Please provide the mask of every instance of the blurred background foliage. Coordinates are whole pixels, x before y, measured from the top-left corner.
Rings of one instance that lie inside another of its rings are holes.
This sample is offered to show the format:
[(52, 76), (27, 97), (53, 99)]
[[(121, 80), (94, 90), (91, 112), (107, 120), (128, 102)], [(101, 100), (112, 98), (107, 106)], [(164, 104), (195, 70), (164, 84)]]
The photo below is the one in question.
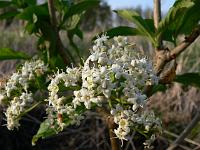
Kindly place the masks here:
[[(105, 126), (101, 120), (93, 114), (89, 115), (87, 120), (82, 123), (80, 128), (72, 127), (67, 129), (58, 136), (41, 141), (34, 147), (32, 147), (30, 142), (32, 137), (38, 129), (39, 125), (34, 119), (41, 121), (45, 113), (39, 109), (30, 113), (30, 116), (23, 119), (23, 125), (18, 131), (10, 132), (4, 127), (0, 127), (0, 147), (5, 150), (38, 149), (75, 149), (74, 145), (79, 145), (78, 149), (110, 149), (108, 137)], [(89, 9), (82, 11), (75, 16), (69, 15), (69, 23), (74, 19), (74, 24), (69, 24), (64, 23), (61, 21), (65, 20), (65, 14), (59, 13), (64, 16), (58, 16), (60, 25), (60, 36), (64, 47), (67, 47), (67, 56), (75, 65), (79, 65), (81, 62), (80, 55), (85, 59), (88, 55), (92, 39), (96, 34), (118, 26), (134, 26), (134, 24), (123, 19), (114, 13), (111, 8), (105, 0), (101, 0), (98, 4), (93, 6)], [(172, 83), (166, 86), (169, 88), (163, 92), (159, 92), (155, 95), (151, 97), (149, 102), (148, 107), (155, 110), (161, 117), (166, 130), (167, 130), (178, 135), (192, 119), (200, 105), (200, 93), (199, 89), (195, 87), (182, 85), (177, 83)], [(37, 49), (40, 49), (40, 55), (46, 54), (48, 52), (44, 48), (50, 46), (47, 39), (42, 39), (40, 35), (40, 31), (34, 30), (33, 22), (34, 24), (34, 17), (30, 20), (21, 16), (23, 19), (19, 20), (14, 17), (18, 10), (14, 7), (8, 7), (0, 9), (0, 17), (0, 48), (4, 48), (8, 47), (14, 50), (26, 52), (27, 54), (31, 56), (37, 53)], [(192, 72), (200, 73), (200, 53), (199, 49), (200, 45), (200, 37), (177, 59), (177, 73), (180, 74)], [(130, 38), (131, 41), (137, 44), (138, 48), (150, 57), (153, 55), (153, 48), (150, 42), (141, 37), (135, 36)], [(21, 60), (4, 60), (0, 62), (0, 77), (8, 75), (15, 70), (16, 66)], [(128, 9), (137, 11), (142, 16), (147, 19), (152, 18), (152, 10), (149, 8), (143, 9), (139, 6), (135, 8), (129, 7)], [(200, 143), (200, 125), (198, 124), (191, 133), (189, 138), (198, 143)], [(166, 145), (175, 138), (165, 132), (161, 141)], [(61, 62), (52, 62), (52, 67), (57, 67), (64, 68), (66, 65), (57, 65)], [(125, 143), (124, 149), (132, 149), (131, 143)], [(56, 48), (55, 46), (52, 51), (52, 58), (55, 57), (61, 57), (53, 52)], [(75, 0), (70, 2), (76, 4), (85, 1), (83, 0)], [(20, 9), (24, 9), (27, 7), (26, 3), (19, 5)], [(194, 146), (186, 141), (185, 146), (194, 148)], [(182, 40), (184, 36), (179, 36), (177, 40)], [(169, 43), (167, 43), (168, 47), (173, 46)], [(46, 22), (51, 22), (46, 17)], [(61, 7), (62, 5), (57, 4), (57, 7)], [(6, 16), (9, 19), (3, 20)], [(35, 118), (30, 118), (32, 114)], [(95, 116), (96, 120), (91, 120)], [(35, 21), (41, 18), (35, 18)], [(7, 12), (13, 12), (11, 13), (4, 14)], [(24, 30), (24, 26), (26, 26), (26, 30)], [(86, 136), (88, 139), (84, 140)]]

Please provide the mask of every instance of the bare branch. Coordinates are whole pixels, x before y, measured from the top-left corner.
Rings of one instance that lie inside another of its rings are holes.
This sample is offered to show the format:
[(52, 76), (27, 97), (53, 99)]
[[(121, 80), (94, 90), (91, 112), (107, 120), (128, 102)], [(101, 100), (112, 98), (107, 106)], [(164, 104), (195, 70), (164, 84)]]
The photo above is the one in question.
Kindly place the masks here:
[[(186, 138), (183, 140), (189, 143), (197, 146), (200, 147), (200, 143), (199, 143), (187, 138)], [(164, 130), (164, 134), (165, 133), (176, 138), (180, 137), (176, 134), (171, 132), (170, 132), (166, 130)]]
[(195, 41), (200, 34), (200, 27), (196, 27), (198, 28), (195, 28), (189, 36), (185, 38), (185, 40), (172, 50), (171, 49), (170, 56), (167, 61), (169, 61), (175, 58), (180, 54), (190, 45)]
[(156, 53), (156, 64), (155, 69), (158, 75), (160, 74), (167, 63), (174, 59), (179, 55), (189, 46), (195, 41), (200, 34), (200, 26), (196, 27), (198, 28), (195, 28), (189, 36), (185, 38), (185, 40), (178, 45), (178, 46), (171, 50), (171, 51), (167, 49), (158, 51)]
[(53, 28), (58, 28), (56, 26), (57, 24), (55, 10), (54, 4), (54, 0), (48, 0), (48, 6), (50, 18), (51, 24), (55, 27)]
[(154, 21), (154, 25), (157, 30), (158, 26), (158, 25), (161, 19), (161, 5), (160, 0), (154, 0), (154, 8), (153, 13)]
[(70, 63), (69, 62), (67, 58), (67, 52), (66, 54), (67, 49), (64, 46), (61, 40), (58, 30), (57, 26), (56, 13), (54, 5), (54, 0), (48, 0), (48, 6), (50, 18), (51, 24), (55, 32), (56, 40), (56, 47), (58, 50), (63, 60), (66, 65)]
[[(154, 25), (156, 29), (158, 29), (158, 25), (161, 19), (161, 4), (160, 0), (154, 0), (154, 7), (153, 11)], [(161, 48), (162, 46), (162, 40), (160, 35), (158, 39), (157, 38), (158, 42), (158, 48)]]

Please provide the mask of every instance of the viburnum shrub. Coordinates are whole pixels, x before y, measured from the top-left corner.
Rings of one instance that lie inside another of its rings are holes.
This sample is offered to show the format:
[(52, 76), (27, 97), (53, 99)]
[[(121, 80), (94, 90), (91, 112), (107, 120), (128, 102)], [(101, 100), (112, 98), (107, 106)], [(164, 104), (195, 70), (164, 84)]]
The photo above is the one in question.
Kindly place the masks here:
[(158, 84), (158, 78), (153, 69), (152, 62), (138, 50), (135, 45), (129, 43), (126, 37), (115, 37), (109, 40), (107, 35), (103, 35), (94, 41), (94, 44), (91, 50), (91, 54), (84, 63), (84, 66), (68, 68), (65, 70), (59, 70), (53, 75), (47, 75), (48, 69), (48, 65), (46, 65), (40, 60), (33, 60), (25, 62), (19, 70), (10, 77), (1, 92), (1, 103), (6, 104), (5, 114), (7, 118), (7, 126), (9, 130), (12, 130), (19, 127), (19, 120), (26, 112), (30, 108), (31, 104), (37, 103), (34, 98), (30, 85), (38, 83), (35, 81), (38, 77), (45, 76), (48, 84), (49, 97), (43, 100), (46, 104), (46, 111), (48, 116), (45, 123), (57, 131), (61, 131), (67, 126), (75, 124), (79, 125), (87, 110), (93, 110), (98, 107), (99, 107), (110, 112), (110, 115), (114, 118), (114, 122), (117, 124), (117, 128), (113, 131), (119, 140), (130, 140), (130, 132), (137, 131), (143, 134), (146, 139), (145, 146), (150, 146), (155, 138), (155, 133), (161, 131), (161, 124), (159, 119), (155, 117), (154, 113), (146, 110), (145, 105), (148, 99), (144, 92), (145, 87), (149, 85)]
[[(97, 111), (107, 123), (109, 129), (110, 143), (113, 150), (119, 150), (118, 143), (116, 139), (120, 139), (122, 144), (124, 140), (131, 140), (132, 132), (136, 133), (134, 138), (145, 143), (143, 147), (150, 148), (157, 134), (161, 132), (161, 123), (152, 111), (146, 109), (146, 104), (149, 96), (159, 91), (163, 91), (167, 89), (167, 84), (173, 81), (188, 85), (200, 87), (199, 83), (200, 79), (199, 73), (186, 73), (182, 75), (176, 75), (176, 58), (190, 46), (200, 35), (200, 0), (176, 0), (164, 18), (161, 17), (161, 0), (154, 0), (154, 5), (153, 18), (144, 18), (137, 12), (131, 9), (121, 10), (114, 10), (115, 13), (132, 24), (133, 22), (135, 27), (125, 26), (118, 26), (107, 30), (105, 35), (99, 33), (100, 36), (95, 40), (90, 55), (84, 62), (82, 59), (80, 44), (75, 42), (74, 35), (84, 40), (83, 33), (80, 27), (81, 21), (86, 11), (89, 16), (93, 17), (96, 11), (96, 5), (105, 10), (109, 10), (107, 6), (103, 7), (99, 0), (48, 0), (43, 3), (38, 4), (36, 0), (0, 0), (0, 8), (5, 8), (0, 15), (0, 20), (8, 18), (8, 22), (14, 18), (25, 22), (24, 30), (30, 34), (35, 35), (37, 42), (38, 58), (32, 58), (25, 53), (8, 48), (0, 48), (0, 60), (13, 59), (29, 59), (24, 64), (17, 68), (17, 72), (10, 76), (5, 84), (0, 83), (0, 103), (3, 109), (7, 122), (8, 129), (11, 130), (20, 126), (20, 119), (30, 111), (39, 105), (46, 105), (47, 118), (42, 122), (38, 131), (31, 141), (34, 145), (39, 138), (44, 138), (51, 135), (56, 134), (69, 125), (79, 125), (84, 118), (87, 110)], [(135, 44), (129, 43), (126, 37), (119, 36), (142, 36), (154, 47), (153, 54), (154, 64), (138, 50)], [(190, 132), (198, 122), (200, 113), (197, 113), (193, 120), (184, 131), (172, 145), (169, 149), (174, 149)], [(67, 40), (62, 39), (61, 32), (67, 35)], [(180, 42), (178, 37), (181, 35), (186, 37)], [(63, 69), (72, 63), (75, 67)], [(105, 20), (104, 13), (97, 13)], [(172, 43), (169, 48), (168, 42)], [(63, 44), (64, 40), (68, 43)], [(79, 58), (78, 62), (75, 57)]]

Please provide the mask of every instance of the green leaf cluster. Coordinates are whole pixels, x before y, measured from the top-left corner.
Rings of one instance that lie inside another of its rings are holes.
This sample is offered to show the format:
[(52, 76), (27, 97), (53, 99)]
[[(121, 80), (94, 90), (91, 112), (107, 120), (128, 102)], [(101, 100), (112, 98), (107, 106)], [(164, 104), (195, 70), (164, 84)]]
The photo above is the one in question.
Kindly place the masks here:
[(163, 40), (171, 42), (175, 44), (176, 44), (176, 40), (178, 35), (183, 34), (187, 34), (191, 33), (192, 29), (197, 26), (200, 20), (200, 1), (198, 0), (177, 0), (174, 4), (170, 9), (166, 15), (160, 22), (157, 29), (156, 30), (153, 21), (153, 19), (145, 19), (136, 12), (137, 11), (131, 10), (116, 10), (115, 12), (121, 17), (132, 23), (134, 23), (135, 27), (124, 27), (126, 26), (113, 28), (105, 32), (109, 35), (112, 37), (121, 35), (122, 36), (141, 36), (145, 37), (151, 42), (154, 47), (158, 47), (159, 43), (158, 42), (161, 36)]

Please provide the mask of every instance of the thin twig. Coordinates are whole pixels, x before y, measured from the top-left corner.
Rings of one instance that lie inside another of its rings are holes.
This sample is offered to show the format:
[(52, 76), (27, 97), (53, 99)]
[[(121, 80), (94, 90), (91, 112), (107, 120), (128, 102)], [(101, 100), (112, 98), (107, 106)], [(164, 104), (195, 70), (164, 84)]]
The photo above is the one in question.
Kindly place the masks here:
[(177, 139), (175, 140), (171, 146), (168, 146), (170, 147), (166, 150), (172, 150), (176, 148), (178, 144), (180, 144), (188, 135), (195, 126), (196, 126), (200, 119), (200, 110), (198, 110), (195, 116), (188, 126), (187, 126)]
[(40, 124), (41, 124), (41, 121), (34, 117), (28, 114), (26, 114), (26, 116), (33, 120), (35, 123)]
[[(180, 145), (176, 145), (184, 150), (192, 150), (192, 149), (186, 146), (179, 144)], [(174, 141), (171, 140), (167, 140), (171, 143)]]
[[(197, 146), (200, 147), (200, 143), (198, 143), (190, 139), (187, 138), (183, 139), (187, 142)], [(177, 135), (177, 134), (169, 132), (170, 131), (164, 130), (164, 134), (165, 133), (176, 138), (180, 137)]]

